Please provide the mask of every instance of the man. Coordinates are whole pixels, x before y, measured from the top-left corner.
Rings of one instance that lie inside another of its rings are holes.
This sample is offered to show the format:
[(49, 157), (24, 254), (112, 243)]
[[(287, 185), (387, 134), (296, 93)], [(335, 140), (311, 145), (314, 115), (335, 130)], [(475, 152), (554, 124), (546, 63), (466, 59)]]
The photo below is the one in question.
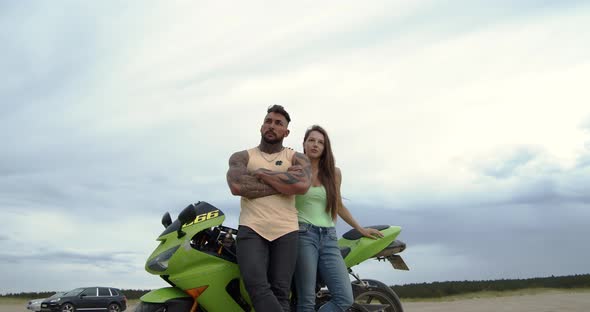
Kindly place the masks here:
[(304, 155), (283, 146), (283, 139), (289, 135), (288, 125), (291, 117), (281, 105), (274, 105), (268, 109), (260, 130), (261, 140), (257, 147), (234, 153), (229, 160), (229, 169), (227, 173), (227, 181), (232, 194), (241, 196), (241, 209), (237, 242), (237, 259), (246, 289), (257, 312), (266, 312), (289, 311), (289, 291), (297, 257), (298, 221), (294, 195), (306, 193), (311, 183), (311, 168), (309, 159)]

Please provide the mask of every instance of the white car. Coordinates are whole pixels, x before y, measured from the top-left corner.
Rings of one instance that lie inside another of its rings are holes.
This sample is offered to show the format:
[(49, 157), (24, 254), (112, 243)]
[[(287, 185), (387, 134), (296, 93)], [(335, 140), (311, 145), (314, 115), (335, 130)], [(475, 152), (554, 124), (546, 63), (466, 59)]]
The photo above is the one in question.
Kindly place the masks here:
[(43, 298), (35, 299), (30, 300), (27, 305), (27, 309), (33, 311), (39, 312), (41, 309), (41, 303), (46, 300), (51, 298), (55, 298), (60, 296), (64, 294), (64, 292), (58, 292), (53, 295), (47, 298)]

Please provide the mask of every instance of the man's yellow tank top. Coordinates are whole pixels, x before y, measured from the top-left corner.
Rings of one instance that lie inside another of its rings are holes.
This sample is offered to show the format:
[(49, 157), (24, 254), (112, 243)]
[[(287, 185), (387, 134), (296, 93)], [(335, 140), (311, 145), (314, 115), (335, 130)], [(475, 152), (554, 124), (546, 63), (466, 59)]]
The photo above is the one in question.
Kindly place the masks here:
[[(299, 230), (297, 212), (295, 205), (295, 197), (291, 195), (278, 194), (252, 199), (241, 197), (241, 210), (239, 224), (249, 227), (265, 239), (272, 241), (288, 233)], [(273, 154), (267, 154), (262, 152), (256, 147), (248, 150), (249, 160), (246, 168), (251, 172), (261, 168), (270, 169), (268, 170), (286, 172), (289, 167), (292, 166), (292, 159), (295, 151), (285, 147), (281, 152)]]

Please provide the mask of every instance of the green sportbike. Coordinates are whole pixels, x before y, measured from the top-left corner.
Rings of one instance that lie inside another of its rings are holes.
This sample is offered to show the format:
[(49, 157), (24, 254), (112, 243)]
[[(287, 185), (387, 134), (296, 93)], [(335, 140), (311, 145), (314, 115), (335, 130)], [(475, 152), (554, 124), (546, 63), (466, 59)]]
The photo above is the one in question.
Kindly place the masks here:
[[(183, 209), (174, 222), (167, 211), (161, 219), (165, 229), (157, 239), (160, 243), (147, 260), (145, 267), (149, 273), (159, 276), (172, 286), (153, 290), (141, 297), (135, 312), (215, 312), (254, 311), (242, 281), (236, 259), (235, 236), (238, 230), (221, 225), (226, 217), (221, 210), (206, 202), (198, 202)], [(385, 237), (375, 240), (363, 237), (355, 229), (345, 233), (338, 242), (350, 274), (354, 277), (352, 284), (355, 302), (349, 311), (384, 311), (403, 312), (400, 300), (390, 287), (376, 280), (361, 279), (350, 268), (368, 259), (387, 260), (397, 269), (408, 270), (407, 266), (398, 254), (405, 249), (405, 243), (395, 240), (401, 230), (400, 226), (371, 226), (378, 229)], [(330, 300), (330, 293), (319, 280), (317, 288), (317, 307)]]

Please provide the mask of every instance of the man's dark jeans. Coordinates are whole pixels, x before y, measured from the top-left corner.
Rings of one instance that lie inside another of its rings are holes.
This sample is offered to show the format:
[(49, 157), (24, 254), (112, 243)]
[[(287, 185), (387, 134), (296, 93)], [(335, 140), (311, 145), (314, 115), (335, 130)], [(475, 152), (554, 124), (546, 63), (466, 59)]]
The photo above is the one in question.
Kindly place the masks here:
[(265, 312), (290, 311), (289, 300), (290, 287), (297, 257), (297, 249), (298, 231), (288, 233), (273, 241), (269, 241), (259, 235), (253, 230), (246, 226), (239, 226), (237, 237), (237, 255), (238, 263), (244, 283), (256, 312)]

